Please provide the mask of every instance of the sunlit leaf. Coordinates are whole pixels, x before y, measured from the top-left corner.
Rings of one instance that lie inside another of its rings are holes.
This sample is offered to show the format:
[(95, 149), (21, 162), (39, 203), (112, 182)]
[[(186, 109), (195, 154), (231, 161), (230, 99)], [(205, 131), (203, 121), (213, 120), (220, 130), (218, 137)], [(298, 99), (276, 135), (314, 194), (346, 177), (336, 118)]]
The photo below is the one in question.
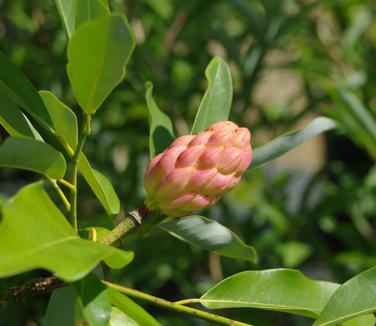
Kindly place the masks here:
[[(3, 208), (3, 220), (0, 226), (0, 277), (7, 277), (38, 268), (46, 269), (54, 273), (61, 279), (70, 282), (85, 277), (102, 259), (113, 268), (123, 267), (133, 259), (133, 253), (120, 250), (110, 246), (105, 246), (98, 243), (79, 238), (74, 230), (63, 215), (55, 205), (44, 190), (41, 183), (37, 183), (26, 186), (15, 195)], [(119, 267), (119, 261), (123, 262)], [(116, 266), (111, 263), (116, 262)]]

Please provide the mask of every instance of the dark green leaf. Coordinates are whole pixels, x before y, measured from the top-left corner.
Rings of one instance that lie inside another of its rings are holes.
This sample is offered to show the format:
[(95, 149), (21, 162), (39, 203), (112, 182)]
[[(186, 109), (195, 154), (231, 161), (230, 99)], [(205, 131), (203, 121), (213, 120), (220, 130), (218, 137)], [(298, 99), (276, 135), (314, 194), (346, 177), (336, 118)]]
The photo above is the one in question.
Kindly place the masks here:
[(226, 62), (219, 57), (214, 57), (206, 69), (205, 74), (208, 81), (208, 86), (197, 113), (192, 129), (191, 133), (195, 134), (205, 129), (211, 124), (228, 119), (230, 113), (232, 100), (232, 81), (229, 68)]
[(174, 139), (173, 125), (169, 117), (159, 109), (152, 95), (153, 91), (153, 86), (151, 82), (148, 82), (145, 84), (146, 88), (146, 92), (145, 96), (148, 109), (149, 125), (149, 148), (150, 160), (156, 155), (160, 153), (170, 145)]
[[(4, 217), (0, 227), (0, 277), (7, 277), (38, 268), (43, 268), (55, 273), (61, 279), (68, 282), (77, 280), (85, 276), (102, 260), (111, 265), (110, 267), (115, 268), (123, 267), (133, 259), (133, 253), (120, 250), (115, 248), (79, 238), (74, 230), (43, 189), (42, 182), (26, 186), (13, 197), (3, 208)], [(117, 266), (110, 264), (115, 261)]]
[(34, 86), (26, 77), (0, 50), (0, 92), (6, 95), (34, 117), (39, 122), (48, 129), (52, 127), (52, 121), (37, 91)]
[(75, 307), (77, 298), (77, 294), (72, 286), (68, 286), (61, 289), (54, 290), (50, 298), (47, 309), (46, 316), (46, 325), (51, 326), (76, 326), (75, 319)]
[(110, 288), (108, 289), (110, 298), (112, 304), (120, 310), (127, 316), (133, 320), (136, 324), (141, 326), (145, 325), (152, 326), (160, 326), (160, 324), (155, 320), (153, 316), (152, 316), (141, 307), (133, 301), (126, 296), (119, 292)]
[(376, 267), (373, 267), (355, 276), (339, 287), (332, 296), (319, 317), (314, 324), (316, 326), (326, 326), (339, 324), (357, 316), (368, 314), (376, 311)]
[(79, 158), (79, 169), (86, 181), (89, 185), (102, 205), (105, 209), (108, 215), (118, 214), (120, 210), (120, 201), (112, 185), (108, 179), (102, 174), (91, 167), (87, 159), (82, 152)]
[(70, 40), (68, 47), (68, 64), (67, 69), (69, 78), (77, 101), (83, 110), (87, 113), (94, 113), (100, 106), (114, 88), (123, 78), (125, 74), (125, 67), (135, 46), (133, 35), (125, 16), (112, 14), (114, 15), (102, 17), (84, 24), (76, 31)]
[(286, 312), (316, 318), (320, 313), (332, 294), (339, 285), (332, 283), (312, 280), (304, 276), (300, 271), (287, 269), (273, 269), (271, 270), (242, 272), (227, 278), (218, 284), (203, 295), (200, 300), (203, 305), (210, 309), (233, 308), (247, 307)]
[(283, 135), (273, 140), (267, 144), (255, 150), (253, 156), (252, 162), (248, 170), (255, 168), (286, 153), (296, 147), (300, 145), (311, 138), (316, 136), (326, 131), (336, 128), (336, 124), (334, 120), (324, 117), (317, 117), (305, 127), (298, 131)]
[(69, 39), (73, 35), (74, 31), (83, 23), (109, 14), (109, 9), (107, 0), (55, 0), (56, 5), (60, 16)]
[(43, 174), (52, 179), (61, 179), (64, 177), (66, 169), (66, 163), (63, 155), (47, 144), (31, 138), (21, 137), (8, 137), (0, 147), (0, 166), (14, 168), (29, 170)]
[(48, 111), (53, 122), (55, 133), (65, 147), (69, 146), (71, 152), (73, 153), (77, 145), (78, 139), (78, 133), (77, 120), (76, 116), (72, 110), (63, 103), (52, 93), (48, 91), (40, 91), (39, 93)]
[(220, 255), (228, 257), (251, 261), (253, 262), (257, 261), (257, 255), (254, 248), (246, 244), (236, 235), (227, 228), (216, 221), (208, 219), (202, 216), (190, 216), (182, 218), (170, 220), (159, 225), (160, 228), (174, 236), (182, 240), (207, 250), (212, 251)]

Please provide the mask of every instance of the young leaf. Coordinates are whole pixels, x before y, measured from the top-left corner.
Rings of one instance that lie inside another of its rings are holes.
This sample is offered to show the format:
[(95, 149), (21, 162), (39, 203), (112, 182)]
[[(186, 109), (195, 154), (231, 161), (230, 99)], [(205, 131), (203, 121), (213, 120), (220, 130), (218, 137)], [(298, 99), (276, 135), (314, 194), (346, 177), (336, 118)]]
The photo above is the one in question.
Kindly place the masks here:
[(26, 76), (0, 51), (0, 92), (6, 95), (34, 117), (39, 122), (48, 129), (52, 128), (52, 121), (37, 91), (34, 86)]
[(153, 85), (150, 81), (145, 84), (146, 88), (145, 96), (148, 109), (149, 125), (149, 148), (150, 160), (156, 155), (160, 153), (170, 145), (174, 139), (173, 125), (169, 117), (159, 109), (152, 95), (153, 91)]
[(66, 31), (68, 38), (71, 38), (75, 30), (83, 23), (109, 14), (109, 8), (107, 0), (55, 0), (56, 6), (58, 10), (60, 17)]
[(36, 172), (43, 174), (52, 179), (61, 179), (64, 177), (66, 169), (66, 163), (62, 154), (49, 145), (31, 138), (21, 137), (8, 137), (0, 146), (0, 166), (13, 168), (24, 169)]
[(73, 284), (78, 296), (78, 305), (80, 309), (80, 314), (89, 325), (94, 326), (107, 326), (110, 319), (111, 313), (111, 304), (107, 287), (92, 273), (89, 273), (86, 277), (79, 281)]
[(76, 326), (75, 317), (75, 308), (77, 297), (76, 291), (74, 290), (73, 286), (68, 286), (63, 288), (54, 290), (51, 296), (47, 307), (46, 318), (46, 325), (53, 326)]
[(206, 69), (205, 74), (208, 81), (208, 86), (200, 105), (192, 129), (191, 133), (195, 134), (205, 129), (210, 125), (219, 121), (228, 120), (231, 108), (232, 98), (233, 95), (231, 74), (227, 63), (219, 57), (214, 57)]
[(208, 219), (202, 216), (190, 216), (182, 218), (169, 220), (160, 224), (158, 227), (179, 239), (195, 245), (206, 250), (211, 251), (223, 256), (255, 262), (257, 261), (257, 254), (254, 248), (244, 243), (240, 238), (227, 228), (216, 221)]
[(288, 269), (272, 269), (261, 271), (247, 271), (236, 274), (227, 278), (208, 291), (201, 297), (200, 302), (206, 307), (210, 309), (235, 308), (246, 307), (285, 312), (305, 316), (316, 318), (320, 313), (332, 294), (339, 285), (332, 283), (312, 280), (304, 276), (300, 271)]
[(249, 168), (249, 170), (257, 167), (286, 153), (296, 147), (300, 145), (306, 141), (326, 131), (336, 128), (336, 124), (334, 120), (324, 117), (319, 117), (311, 121), (307, 126), (302, 129), (298, 131), (283, 135), (273, 140), (267, 144), (255, 150), (253, 156), (252, 162)]
[[(133, 253), (79, 238), (74, 230), (43, 189), (42, 183), (35, 183), (25, 187), (16, 194), (3, 208), (3, 219), (0, 225), (0, 278), (14, 275), (38, 268), (46, 269), (54, 273), (61, 279), (68, 282), (76, 281), (90, 272), (102, 259), (113, 268), (123, 267), (133, 259)], [(116, 256), (116, 266), (111, 264)]]
[(108, 289), (111, 303), (121, 311), (128, 317), (133, 320), (136, 324), (142, 326), (142, 325), (155, 326), (161, 326), (153, 317), (140, 306), (123, 294), (113, 289), (110, 288)]
[(70, 82), (77, 101), (83, 110), (89, 114), (94, 113), (100, 106), (114, 88), (123, 78), (125, 74), (125, 67), (135, 46), (135, 42), (131, 29), (125, 16), (112, 14), (112, 15), (102, 17), (84, 24), (76, 31), (70, 40), (68, 46), (68, 62), (67, 69)]
[(323, 326), (336, 325), (348, 320), (357, 316), (368, 314), (376, 311), (376, 290), (375, 286), (376, 282), (376, 266), (375, 266), (357, 275), (346, 282), (337, 289), (326, 305), (322, 313), (313, 325), (318, 326)]
[(112, 185), (108, 179), (102, 174), (91, 167), (89, 162), (86, 157), (82, 152), (79, 158), (79, 169), (88, 184), (106, 211), (108, 215), (114, 215), (119, 213), (120, 209), (120, 201)]
[(78, 139), (78, 133), (77, 120), (76, 116), (73, 111), (62, 102), (52, 93), (44, 90), (39, 92), (40, 95), (48, 111), (53, 122), (55, 132), (56, 136), (60, 139), (63, 145), (68, 145), (73, 153), (77, 145)]

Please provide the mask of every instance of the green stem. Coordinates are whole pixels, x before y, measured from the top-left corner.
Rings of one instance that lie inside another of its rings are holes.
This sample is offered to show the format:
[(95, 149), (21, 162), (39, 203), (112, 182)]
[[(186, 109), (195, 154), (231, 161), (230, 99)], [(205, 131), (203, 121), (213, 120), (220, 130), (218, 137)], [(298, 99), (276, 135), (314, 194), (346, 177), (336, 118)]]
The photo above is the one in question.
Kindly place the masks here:
[(82, 127), (77, 146), (72, 158), (71, 163), (70, 179), (69, 182), (72, 186), (70, 190), (70, 195), (69, 200), (70, 204), (69, 217), (71, 224), (77, 232), (77, 177), (79, 158), (80, 155), (87, 137), (90, 133), (91, 129), (91, 115), (84, 113), (84, 119), (82, 125)]
[(56, 180), (52, 179), (48, 179), (51, 183), (53, 187), (56, 191), (62, 200), (68, 212), (69, 212), (70, 208), (70, 204), (65, 195), (61, 189), (58, 185)]
[(189, 307), (165, 300), (161, 298), (133, 289), (122, 286), (105, 281), (101, 281), (109, 287), (119, 291), (131, 297), (139, 299), (160, 307), (166, 309), (171, 310), (195, 317), (201, 319), (210, 321), (218, 324), (236, 326), (252, 326), (252, 325), (237, 321), (229, 319), (225, 317), (206, 312), (201, 310)]
[(111, 245), (119, 239), (126, 233), (137, 226), (137, 222), (135, 220), (132, 216), (127, 216), (124, 220), (119, 223), (114, 229), (112, 229), (108, 235), (98, 241), (100, 243), (106, 245)]

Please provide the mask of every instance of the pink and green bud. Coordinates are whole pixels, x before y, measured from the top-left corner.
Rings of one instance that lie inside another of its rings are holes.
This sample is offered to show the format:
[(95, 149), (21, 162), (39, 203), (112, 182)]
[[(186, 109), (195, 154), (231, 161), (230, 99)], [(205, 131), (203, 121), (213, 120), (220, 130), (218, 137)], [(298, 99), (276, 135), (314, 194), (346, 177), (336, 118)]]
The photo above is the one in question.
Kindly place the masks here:
[(148, 194), (146, 204), (151, 211), (160, 211), (166, 215), (173, 217), (178, 217), (188, 215), (195, 211), (211, 206), (225, 193), (237, 185), (240, 180), (241, 176), (248, 167), (252, 159), (252, 150), (250, 142), (250, 133), (248, 129), (239, 127), (231, 121), (223, 121), (214, 124), (196, 135), (188, 135), (179, 137), (163, 152), (152, 159), (149, 164), (145, 176), (145, 187)]

